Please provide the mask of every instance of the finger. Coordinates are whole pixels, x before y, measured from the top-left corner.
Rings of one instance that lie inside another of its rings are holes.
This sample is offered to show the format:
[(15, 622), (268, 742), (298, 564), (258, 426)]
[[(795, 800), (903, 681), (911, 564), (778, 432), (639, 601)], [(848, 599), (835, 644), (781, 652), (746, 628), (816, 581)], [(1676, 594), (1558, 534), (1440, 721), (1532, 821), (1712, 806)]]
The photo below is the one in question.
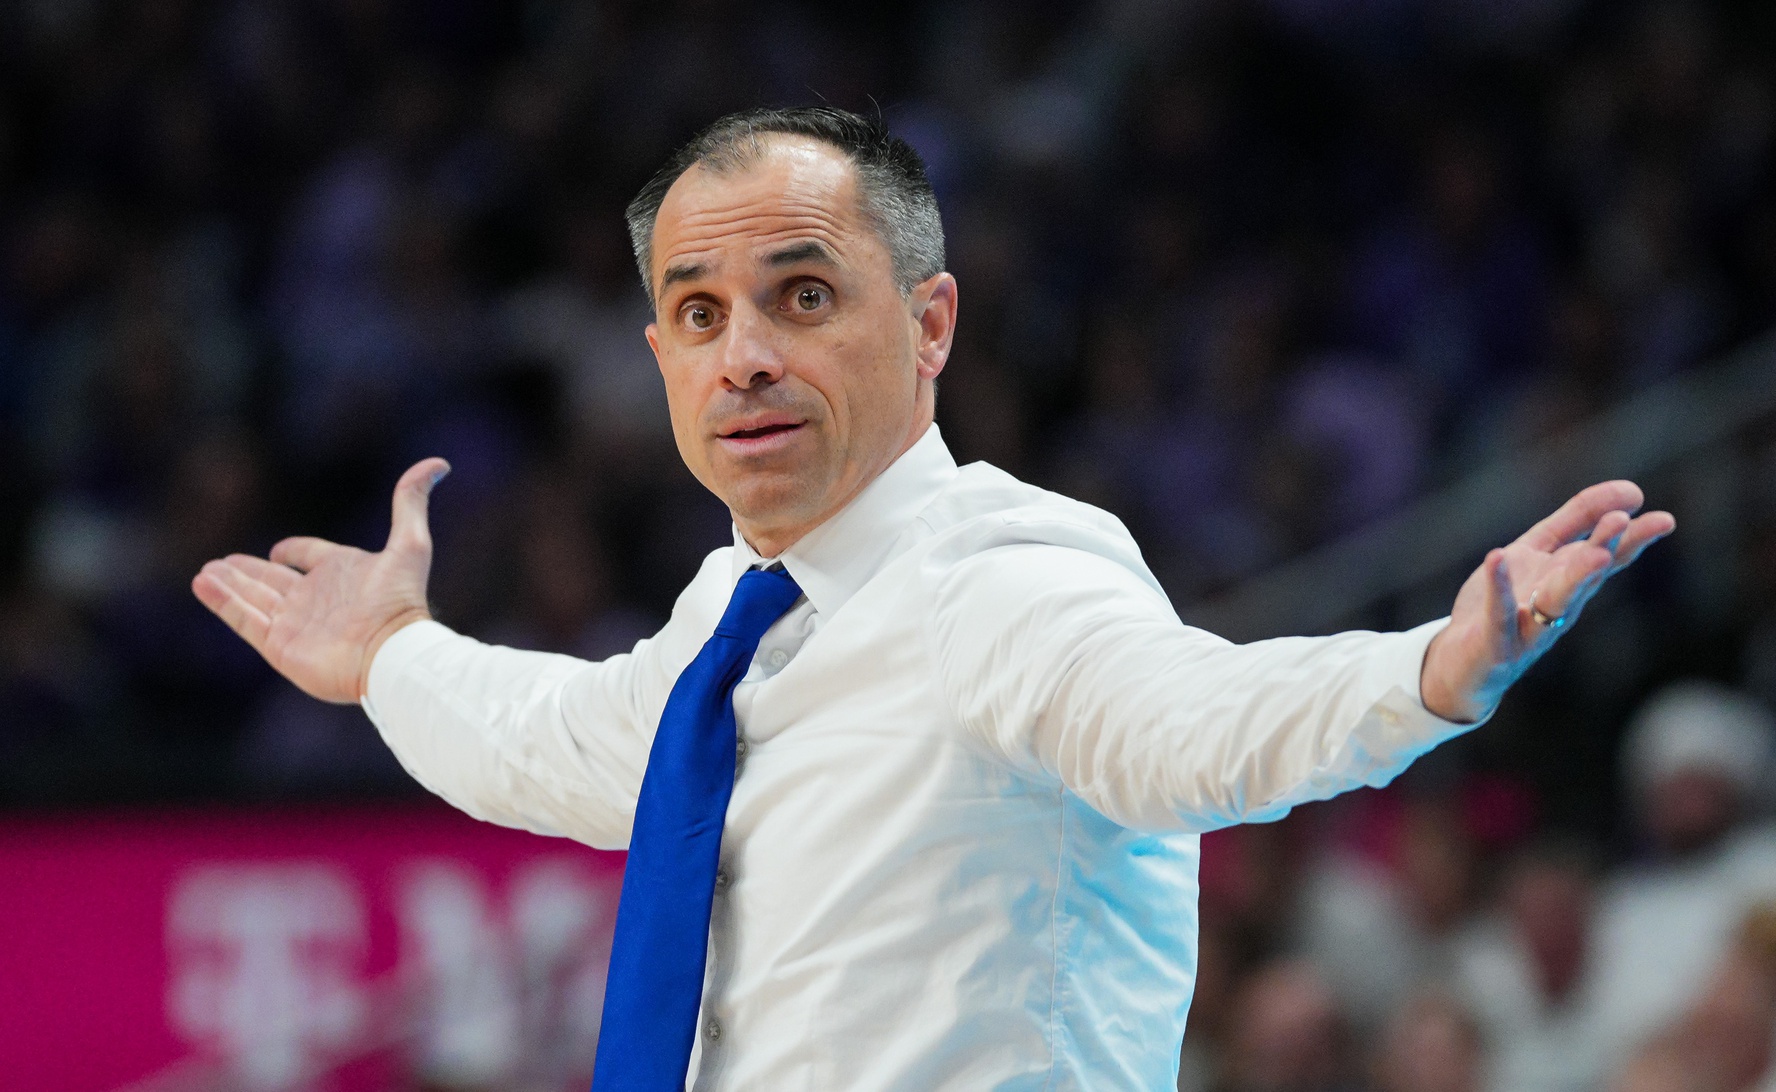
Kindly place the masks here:
[(285, 539), (275, 544), (270, 552), (270, 560), (301, 572), (310, 571), (333, 553), (343, 548), (337, 544), (316, 537), (299, 536)]
[(1568, 616), (1576, 613), (1607, 574), (1614, 555), (1604, 546), (1587, 541), (1568, 544), (1554, 553), (1553, 562), (1540, 583), (1532, 590), (1536, 610), (1551, 618)]
[(192, 581), (192, 589), (200, 601), (254, 648), (262, 653), (265, 640), (270, 631), (270, 620), (264, 613), (245, 601), (228, 586), (209, 572), (201, 571)]
[(1631, 517), (1626, 511), (1612, 510), (1603, 514), (1585, 539), (1588, 543), (1600, 546), (1614, 554), (1619, 537), (1631, 523)]
[(277, 564), (255, 556), (243, 554), (231, 554), (225, 559), (228, 564), (272, 588), (281, 594), (289, 594), (301, 582), (302, 574), (285, 565)]
[(390, 550), (399, 547), (429, 549), (431, 543), (428, 521), (429, 495), (436, 483), (450, 471), (449, 463), (442, 459), (434, 457), (423, 460), (408, 469), (397, 483), (393, 494), (391, 527), (388, 543)]
[(227, 561), (211, 561), (203, 567), (202, 572), (217, 580), (256, 609), (268, 616), (278, 608), (283, 598), (282, 594), (274, 588), (248, 574)]
[(1667, 512), (1653, 512), (1629, 520), (1625, 512), (1605, 513), (1587, 540), (1567, 544), (1552, 554), (1554, 563), (1541, 585), (1534, 589), (1536, 609), (1551, 617), (1576, 617), (1605, 581), (1634, 561), (1647, 546), (1675, 530), (1675, 519)]
[(1605, 513), (1615, 510), (1631, 513), (1637, 511), (1644, 502), (1644, 495), (1635, 483), (1623, 479), (1593, 485), (1579, 492), (1553, 513), (1529, 529), (1518, 541), (1545, 552), (1550, 552), (1581, 537), (1594, 527)]
[(1614, 550), (1615, 560), (1611, 570), (1612, 574), (1632, 564), (1648, 546), (1675, 531), (1675, 519), (1669, 512), (1655, 511), (1635, 518), (1621, 535)]

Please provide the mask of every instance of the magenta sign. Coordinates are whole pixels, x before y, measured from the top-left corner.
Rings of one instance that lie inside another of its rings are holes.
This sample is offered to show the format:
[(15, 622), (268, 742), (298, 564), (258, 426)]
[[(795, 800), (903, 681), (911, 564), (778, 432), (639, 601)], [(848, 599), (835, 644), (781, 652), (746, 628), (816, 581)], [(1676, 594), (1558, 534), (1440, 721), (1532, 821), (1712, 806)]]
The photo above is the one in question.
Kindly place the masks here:
[(584, 1089), (590, 1075), (623, 856), (480, 823), (439, 806), (394, 808), (71, 815), (0, 821), (0, 1081), (10, 1092), (160, 1092), (220, 1088), (282, 1092), (380, 1092), (414, 1087)]

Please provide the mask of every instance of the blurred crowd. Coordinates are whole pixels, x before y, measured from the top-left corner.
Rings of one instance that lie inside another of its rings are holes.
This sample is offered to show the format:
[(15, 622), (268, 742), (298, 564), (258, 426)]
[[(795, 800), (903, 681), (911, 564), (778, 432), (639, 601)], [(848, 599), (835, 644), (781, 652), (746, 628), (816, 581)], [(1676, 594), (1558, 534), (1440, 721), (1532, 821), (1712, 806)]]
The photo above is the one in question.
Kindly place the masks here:
[(1620, 768), (1640, 853), (1611, 868), (1593, 841), (1536, 827), (1532, 802), (1507, 780), (1468, 777), (1452, 785), (1410, 774), (1393, 788), (1298, 812), (1277, 825), (1238, 827), (1204, 838), (1201, 963), (1179, 1087), (1190, 1092), (1755, 1092), (1776, 1088), (1776, 823), (1770, 815), (1776, 721), (1765, 705), (1718, 683), (1687, 680), (1657, 690), (1632, 717)]
[[(817, 101), (881, 113), (926, 156), (944, 213), (963, 316), (937, 409), (952, 450), (1109, 508), (1127, 521), (1177, 603), (1191, 603), (1384, 515), (1425, 491), (1776, 327), (1776, 17), (1765, 4), (1527, 0), (1139, 0), (916, 3), (828, 12), (803, 5), (462, 0), (23, 0), (0, 9), (0, 802), (12, 806), (414, 793), (356, 709), (314, 703), (280, 682), (188, 592), (202, 561), (306, 532), (376, 548), (395, 476), (419, 456), (445, 455), (456, 470), (434, 497), (434, 600), (441, 619), (487, 640), (601, 658), (651, 631), (728, 520), (675, 456), (620, 208), (673, 146), (731, 108)], [(1205, 842), (1202, 974), (1183, 1087), (1224, 1090), (1743, 1090), (1766, 1078), (1776, 990), (1776, 833), (1761, 826), (1776, 686), (1776, 428), (1743, 442), (1722, 554), (1692, 567), (1716, 580), (1711, 609), (1656, 559), (1637, 575), (1635, 623), (1552, 664), (1469, 750), (1426, 762), (1400, 785)], [(1642, 700), (1661, 682), (1692, 673), (1713, 678)]]

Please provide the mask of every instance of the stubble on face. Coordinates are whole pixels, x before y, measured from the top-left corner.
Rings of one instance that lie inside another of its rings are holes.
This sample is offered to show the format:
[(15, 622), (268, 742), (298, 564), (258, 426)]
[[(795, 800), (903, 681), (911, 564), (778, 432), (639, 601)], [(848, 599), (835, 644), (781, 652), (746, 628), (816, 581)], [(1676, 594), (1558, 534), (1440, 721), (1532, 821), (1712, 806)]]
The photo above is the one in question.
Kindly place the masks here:
[(891, 257), (857, 206), (855, 171), (842, 153), (817, 141), (773, 138), (757, 162), (726, 173), (694, 167), (675, 183), (662, 206), (655, 231), (657, 322), (648, 329), (666, 382), (679, 451), (694, 474), (728, 504), (742, 532), (760, 552), (775, 554), (842, 507), (923, 433), (930, 411), (915, 366), (917, 326), (894, 280)]

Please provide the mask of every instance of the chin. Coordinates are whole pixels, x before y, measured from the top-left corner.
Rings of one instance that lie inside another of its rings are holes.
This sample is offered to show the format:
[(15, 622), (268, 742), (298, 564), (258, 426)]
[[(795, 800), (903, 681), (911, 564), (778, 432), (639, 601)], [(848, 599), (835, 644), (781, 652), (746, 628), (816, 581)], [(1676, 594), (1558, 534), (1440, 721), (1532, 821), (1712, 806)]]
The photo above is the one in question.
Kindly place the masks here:
[(747, 480), (734, 484), (731, 492), (723, 496), (736, 519), (763, 531), (773, 531), (811, 524), (823, 516), (827, 491), (803, 479), (750, 473)]
[(754, 526), (765, 528), (791, 527), (818, 517), (821, 509), (822, 493), (807, 482), (787, 474), (755, 474), (747, 475), (724, 492), (723, 498), (736, 517)]

